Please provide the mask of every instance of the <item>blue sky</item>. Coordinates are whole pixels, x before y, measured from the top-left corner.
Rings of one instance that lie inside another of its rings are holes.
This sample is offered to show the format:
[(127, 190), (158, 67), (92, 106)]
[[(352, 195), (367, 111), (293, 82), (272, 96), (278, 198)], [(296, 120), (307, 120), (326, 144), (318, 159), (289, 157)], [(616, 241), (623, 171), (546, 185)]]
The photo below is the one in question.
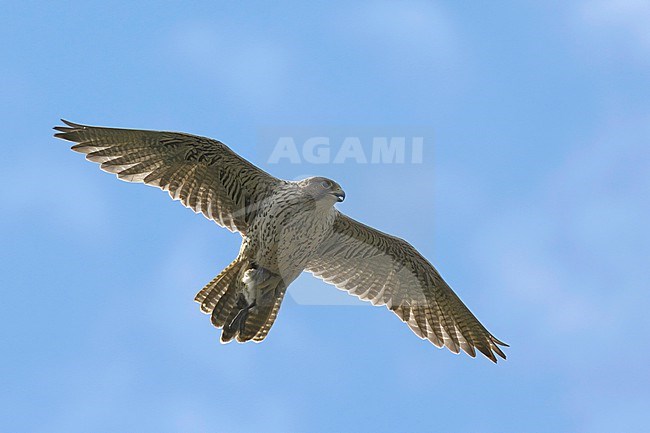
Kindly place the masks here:
[[(429, 431), (452, 432), (646, 432), (650, 428), (648, 279), (650, 201), (650, 5), (640, 0), (598, 0), (566, 2), (335, 2), (235, 3), (215, 2), (0, 2), (0, 114), (3, 119), (0, 288), (2, 292), (0, 430), (16, 432)], [(341, 182), (349, 198), (338, 208), (359, 220), (407, 239), (431, 260), (491, 332), (510, 344), (507, 361), (497, 364), (440, 350), (420, 340), (387, 310), (368, 306), (306, 275), (294, 283), (268, 339), (261, 345), (219, 345), (217, 332), (192, 301), (194, 294), (233, 259), (240, 240), (151, 188), (117, 181), (50, 136), (60, 117), (87, 124), (184, 131), (217, 138), (265, 169), (284, 179), (322, 173)], [(323, 134), (428, 131), (422, 164), (267, 164), (273, 142), (268, 130), (290, 132), (305, 129)]]

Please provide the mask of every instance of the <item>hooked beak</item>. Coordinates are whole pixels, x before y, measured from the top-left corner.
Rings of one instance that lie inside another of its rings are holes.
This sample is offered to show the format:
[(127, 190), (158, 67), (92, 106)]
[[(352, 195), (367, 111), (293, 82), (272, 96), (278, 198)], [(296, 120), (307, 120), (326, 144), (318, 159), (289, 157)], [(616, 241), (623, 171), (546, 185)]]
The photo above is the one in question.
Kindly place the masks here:
[(331, 193), (337, 198), (338, 203), (339, 202), (343, 202), (345, 198), (345, 193), (342, 191), (338, 192)]

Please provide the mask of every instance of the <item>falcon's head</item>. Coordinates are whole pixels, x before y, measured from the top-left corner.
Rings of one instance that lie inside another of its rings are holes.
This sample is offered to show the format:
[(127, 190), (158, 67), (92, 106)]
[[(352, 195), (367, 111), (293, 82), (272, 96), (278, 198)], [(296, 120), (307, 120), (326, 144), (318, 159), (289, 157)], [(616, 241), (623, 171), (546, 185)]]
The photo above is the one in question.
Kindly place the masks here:
[(331, 201), (332, 206), (336, 202), (342, 202), (345, 198), (345, 193), (337, 182), (323, 177), (310, 177), (299, 182), (300, 186), (305, 190), (317, 201)]

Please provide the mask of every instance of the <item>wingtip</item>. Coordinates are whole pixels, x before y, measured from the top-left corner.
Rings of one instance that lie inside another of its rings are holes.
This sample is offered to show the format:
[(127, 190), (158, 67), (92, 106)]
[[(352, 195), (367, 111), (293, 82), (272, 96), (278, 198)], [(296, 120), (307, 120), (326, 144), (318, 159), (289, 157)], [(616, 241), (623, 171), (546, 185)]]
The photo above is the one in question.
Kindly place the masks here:
[(505, 360), (507, 359), (507, 358), (506, 354), (497, 346), (495, 344), (492, 348), (493, 351), (498, 355)]
[(82, 129), (87, 127), (84, 125), (74, 123), (64, 119), (59, 120), (67, 126), (54, 126), (53, 129), (58, 131), (67, 132), (77, 129)]
[(54, 126), (53, 129), (59, 132), (54, 134), (54, 137), (65, 140), (70, 141), (76, 141), (72, 139), (70, 134), (75, 132), (81, 129), (85, 129), (86, 126), (74, 123), (64, 119), (59, 120), (67, 126)]
[(481, 351), (486, 357), (494, 363), (496, 364), (498, 363), (498, 359), (497, 358), (491, 350), (487, 350), (486, 352)]
[(495, 344), (506, 347), (510, 347), (509, 344), (506, 343), (498, 339), (492, 335), (490, 333), (490, 338), (494, 344)]
[(74, 128), (82, 128), (83, 126), (84, 125), (74, 123), (69, 121), (62, 118), (59, 120), (68, 126)]
[[(491, 352), (495, 353), (500, 357), (506, 361), (507, 357), (505, 353), (503, 352), (499, 346), (506, 347), (511, 347), (506, 343), (502, 341), (491, 335), (490, 336), (491, 343), (490, 346)], [(496, 363), (496, 360), (493, 361)]]
[(506, 360), (507, 358), (505, 354), (493, 341), (489, 341), (487, 345), (482, 345), (476, 346), (476, 349), (487, 358), (491, 361), (497, 365), (499, 358)]

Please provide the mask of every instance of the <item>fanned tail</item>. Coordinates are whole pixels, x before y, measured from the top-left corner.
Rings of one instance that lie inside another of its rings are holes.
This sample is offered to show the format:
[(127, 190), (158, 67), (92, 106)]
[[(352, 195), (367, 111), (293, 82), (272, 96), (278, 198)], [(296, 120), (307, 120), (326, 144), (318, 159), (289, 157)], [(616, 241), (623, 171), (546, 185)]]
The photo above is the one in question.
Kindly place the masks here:
[(281, 277), (262, 268), (258, 268), (247, 261), (238, 258), (202, 289), (195, 297), (195, 301), (201, 304), (201, 311), (211, 315), (211, 321), (214, 326), (222, 329), (221, 342), (226, 343), (234, 339), (239, 342), (253, 341), (259, 342), (264, 339), (275, 320), (287, 286)]
[(236, 279), (244, 263), (238, 257), (216, 277), (211, 281), (195, 296), (194, 300), (200, 304), (201, 311), (207, 314), (211, 314), (215, 308), (218, 302), (223, 296), (228, 288)]

